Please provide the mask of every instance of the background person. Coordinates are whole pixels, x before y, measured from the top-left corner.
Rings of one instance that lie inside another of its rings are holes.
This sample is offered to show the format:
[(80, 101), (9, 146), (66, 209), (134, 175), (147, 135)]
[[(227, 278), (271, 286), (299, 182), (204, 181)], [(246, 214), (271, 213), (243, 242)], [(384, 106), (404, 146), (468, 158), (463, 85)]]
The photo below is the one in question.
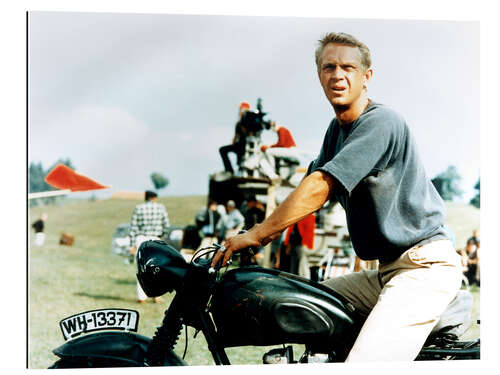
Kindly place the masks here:
[(278, 134), (278, 139), (277, 143), (270, 145), (262, 145), (260, 150), (264, 153), (264, 157), (260, 163), (262, 171), (272, 180), (275, 180), (279, 178), (278, 171), (279, 171), (277, 158), (298, 158), (298, 154), (296, 144), (290, 131), (286, 127), (279, 125), (274, 121), (270, 121), (270, 129), (274, 131)]
[(214, 200), (210, 200), (206, 208), (202, 211), (197, 214), (196, 223), (198, 227), (201, 239), (201, 242), (198, 249), (201, 249), (209, 246), (213, 243), (218, 241), (218, 229), (220, 220), (222, 216), (218, 209), (217, 202)]
[[(145, 203), (140, 204), (135, 207), (131, 220), (129, 234), (131, 246), (130, 253), (136, 256), (137, 250), (144, 241), (151, 240), (159, 240), (166, 234), (169, 226), (169, 220), (166, 208), (163, 204), (157, 202), (158, 198), (156, 193), (151, 191), (145, 191)], [(137, 280), (137, 297), (139, 303), (146, 303), (147, 296)], [(157, 303), (161, 301), (161, 297), (155, 297), (153, 301)]]
[(252, 246), (266, 245), (286, 228), (319, 209), (333, 196), (345, 209), (350, 236), (356, 254), (363, 260), (379, 260), (379, 270), (365, 270), (326, 280), (324, 284), (344, 296), (366, 319), (348, 356), (346, 361), (410, 361), (415, 359), (431, 331), (448, 305), (456, 295), (461, 285), (461, 268), (460, 259), (444, 229), (445, 209), (443, 201), (426, 175), (410, 130), (403, 117), (387, 106), (371, 101), (367, 95), (367, 86), (373, 74), (369, 48), (348, 33), (328, 33), (320, 41), (315, 55), (319, 80), (327, 99), (333, 107), (335, 116), (327, 130), (319, 155), (309, 166), (306, 177), (263, 223), (242, 234), (226, 240), (226, 251), (217, 253), (212, 262), (213, 267), (221, 260), (224, 266), (234, 252)]
[(467, 242), (472, 241), (477, 246), (480, 240), (479, 235), (479, 233), (477, 229), (474, 229), (472, 235), (467, 241)]
[(218, 210), (218, 206), (216, 200), (210, 200), (206, 208), (201, 211), (197, 217), (197, 224), (200, 229), (201, 237), (217, 237), (217, 227), (220, 220), (221, 219), (221, 215)]
[[(263, 204), (257, 200), (256, 196), (252, 194), (248, 198), (245, 204), (245, 209), (243, 214), (245, 220), (244, 229), (247, 230), (262, 222), (265, 218), (265, 208)], [(257, 252), (253, 255), (248, 252), (244, 252), (240, 254), (240, 266), (245, 266), (258, 264), (258, 262), (263, 262), (263, 248), (259, 245), (253, 249)]]
[(32, 225), (33, 228), (35, 232), (35, 237), (34, 244), (37, 246), (41, 246), (44, 244), (45, 238), (44, 228), (45, 226), (45, 221), (47, 220), (48, 216), (46, 213), (42, 213), (39, 219), (35, 221)]
[(229, 200), (226, 205), (226, 209), (227, 211), (226, 215), (222, 217), (218, 224), (218, 232), (219, 242), (227, 237), (231, 237), (237, 234), (244, 227), (245, 221), (244, 217), (241, 213), (236, 207), (234, 200)]
[(470, 286), (474, 284), (479, 285), (478, 273), (479, 261), (479, 254), (478, 247), (471, 237), (467, 242), (465, 249), (466, 258), (467, 262), (467, 267), (465, 273), (466, 279), (467, 277)]
[(311, 277), (309, 265), (305, 252), (305, 248), (312, 250), (314, 249), (314, 237), (316, 225), (316, 217), (313, 213), (289, 227), (285, 232), (284, 245), (290, 256), (288, 272), (310, 279)]
[(270, 121), (270, 129), (276, 132), (278, 136), (278, 140), (277, 143), (270, 145), (262, 145), (261, 148), (267, 161), (272, 168), (272, 172), (266, 173), (272, 179), (276, 178), (279, 169), (277, 163), (277, 158), (291, 158), (298, 159), (298, 154), (295, 141), (289, 129), (276, 123), (275, 121)]
[(241, 165), (243, 156), (244, 156), (246, 144), (246, 129), (242, 125), (241, 121), (243, 114), (251, 109), (249, 103), (244, 101), (240, 103), (239, 111), (238, 116), (238, 121), (235, 126), (235, 131), (233, 139), (231, 144), (224, 146), (220, 147), (219, 152), (221, 156), (225, 170), (225, 171), (229, 173), (234, 174), (234, 170), (229, 159), (228, 153), (232, 152), (236, 154), (238, 168)]

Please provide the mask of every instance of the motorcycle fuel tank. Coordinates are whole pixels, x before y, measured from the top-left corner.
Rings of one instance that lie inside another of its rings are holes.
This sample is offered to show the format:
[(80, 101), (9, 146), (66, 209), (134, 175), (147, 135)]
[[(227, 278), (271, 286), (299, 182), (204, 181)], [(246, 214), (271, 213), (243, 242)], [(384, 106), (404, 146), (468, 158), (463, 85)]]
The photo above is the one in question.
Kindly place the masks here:
[(325, 348), (335, 348), (340, 342), (344, 345), (352, 340), (357, 331), (354, 307), (332, 290), (312, 281), (285, 272), (257, 267), (250, 267), (231, 270), (226, 273), (217, 288), (213, 300), (212, 311), (219, 338), (225, 347), (252, 345), (276, 345), (284, 343), (296, 343)]

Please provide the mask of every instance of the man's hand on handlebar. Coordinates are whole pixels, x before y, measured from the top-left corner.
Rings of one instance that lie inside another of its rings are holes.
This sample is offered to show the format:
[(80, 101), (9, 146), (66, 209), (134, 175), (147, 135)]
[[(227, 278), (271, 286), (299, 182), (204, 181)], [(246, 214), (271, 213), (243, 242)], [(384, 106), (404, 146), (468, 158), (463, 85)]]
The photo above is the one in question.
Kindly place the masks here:
[(281, 231), (273, 235), (263, 239), (262, 241), (258, 239), (256, 228), (261, 224), (256, 224), (250, 231), (238, 234), (238, 235), (228, 238), (224, 243), (224, 250), (219, 250), (214, 257), (211, 263), (211, 267), (215, 267), (222, 258), (222, 262), (221, 266), (225, 266), (231, 258), (232, 254), (240, 251), (247, 248), (252, 248), (256, 250), (262, 245), (265, 245), (277, 238), (281, 235)]
[(211, 267), (215, 267), (222, 258), (222, 262), (221, 266), (225, 266), (231, 258), (232, 254), (241, 250), (249, 247), (258, 248), (260, 245), (260, 241), (256, 237), (254, 232), (250, 231), (228, 238), (224, 243), (225, 250), (223, 251), (219, 250), (214, 257), (211, 264)]

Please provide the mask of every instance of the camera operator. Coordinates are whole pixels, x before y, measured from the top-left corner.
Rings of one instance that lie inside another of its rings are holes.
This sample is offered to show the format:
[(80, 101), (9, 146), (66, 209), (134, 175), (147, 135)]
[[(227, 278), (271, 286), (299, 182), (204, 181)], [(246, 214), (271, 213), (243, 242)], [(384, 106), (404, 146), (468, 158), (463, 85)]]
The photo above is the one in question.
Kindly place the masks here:
[(245, 152), (246, 140), (247, 132), (246, 128), (242, 124), (242, 119), (245, 113), (250, 110), (250, 106), (248, 102), (240, 102), (238, 121), (235, 127), (235, 133), (233, 139), (232, 144), (220, 147), (219, 151), (224, 165), (225, 171), (234, 175), (234, 171), (228, 156), (228, 152), (233, 152), (236, 154), (238, 167), (240, 166), (242, 161), (243, 156)]
[(291, 133), (287, 128), (278, 124), (274, 121), (270, 121), (269, 124), (271, 130), (275, 131), (278, 135), (278, 142), (271, 145), (262, 145), (261, 150), (264, 154), (265, 157), (271, 168), (271, 169), (263, 171), (272, 179), (275, 179), (279, 177), (276, 172), (278, 169), (276, 165), (277, 163), (276, 158), (292, 158), (296, 159), (298, 156), (296, 145)]

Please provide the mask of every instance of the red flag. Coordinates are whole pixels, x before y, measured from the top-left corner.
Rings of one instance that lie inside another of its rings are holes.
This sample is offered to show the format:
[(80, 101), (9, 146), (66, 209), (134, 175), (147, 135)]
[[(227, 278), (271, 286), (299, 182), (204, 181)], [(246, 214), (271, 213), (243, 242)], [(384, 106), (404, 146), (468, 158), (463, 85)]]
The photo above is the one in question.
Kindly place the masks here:
[(109, 186), (105, 186), (83, 175), (78, 174), (73, 170), (65, 165), (59, 164), (45, 177), (45, 181), (50, 185), (56, 188), (61, 189), (68, 189), (74, 192), (79, 191), (85, 191), (103, 189), (111, 187)]

